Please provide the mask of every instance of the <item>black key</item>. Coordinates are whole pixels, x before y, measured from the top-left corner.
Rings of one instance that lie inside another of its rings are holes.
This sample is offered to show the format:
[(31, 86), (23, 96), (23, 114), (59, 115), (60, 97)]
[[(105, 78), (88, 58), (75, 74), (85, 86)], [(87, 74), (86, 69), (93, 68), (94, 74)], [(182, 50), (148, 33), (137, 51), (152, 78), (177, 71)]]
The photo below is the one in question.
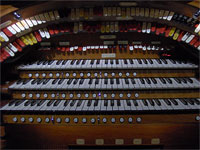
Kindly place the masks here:
[(84, 80), (85, 79), (81, 79), (79, 83), (81, 86), (83, 84)]
[(108, 60), (106, 58), (105, 60), (105, 64), (108, 64)]
[(99, 84), (99, 79), (96, 79), (95, 82), (95, 84)]
[(56, 63), (56, 65), (60, 65), (62, 61), (63, 60), (58, 60)]
[(43, 65), (47, 65), (48, 64), (48, 60), (46, 61), (45, 62), (44, 60)]
[(37, 85), (41, 84), (46, 80), (44, 79), (38, 79), (37, 81)]
[(38, 100), (34, 100), (31, 102), (31, 106), (35, 106), (39, 101)]
[(110, 63), (111, 64), (113, 64), (113, 60), (111, 58)]
[(170, 84), (172, 84), (172, 80), (169, 78), (165, 78), (166, 81)]
[(77, 59), (76, 65), (79, 65), (81, 61), (81, 59), (79, 59), (78, 61)]
[(96, 64), (100, 64), (100, 60), (98, 60), (97, 59)]
[(130, 64), (134, 64), (133, 60), (131, 59), (129, 59)]
[(142, 61), (139, 59), (137, 59), (138, 63), (141, 64), (142, 64)]
[(64, 106), (67, 106), (69, 104), (70, 100), (66, 100), (64, 104)]
[(157, 81), (153, 78), (151, 78), (152, 82), (155, 84), (157, 84)]
[(94, 79), (90, 79), (89, 84), (92, 84), (93, 80)]
[(62, 65), (65, 65), (66, 64), (68, 60), (64, 60), (62, 63)]
[(162, 83), (165, 84), (166, 84), (166, 80), (165, 82), (164, 78), (159, 78)]
[(8, 106), (13, 106), (11, 105), (15, 104), (16, 100), (13, 100), (9, 102)]
[(142, 100), (143, 104), (146, 106), (148, 106), (148, 104), (146, 100)]
[(50, 65), (55, 61), (53, 60), (51, 61), (50, 62), (49, 60), (48, 65)]
[(73, 83), (74, 85), (77, 84), (77, 83), (79, 79), (75, 79)]
[(94, 59), (92, 59), (90, 63), (92, 66), (94, 63)]
[(120, 84), (120, 82), (119, 78), (116, 78), (116, 83), (119, 84)]
[(80, 107), (83, 101), (81, 100), (79, 100), (77, 104), (77, 107)]
[(125, 78), (125, 83), (128, 84), (129, 84), (129, 82), (127, 78)]
[(54, 79), (52, 83), (52, 84), (56, 84), (57, 83), (59, 79)]
[(40, 100), (38, 104), (37, 102), (37, 106), (41, 106), (45, 101), (46, 100)]
[(32, 101), (30, 100), (26, 102), (25, 101), (24, 106), (26, 106), (30, 105)]
[(74, 64), (76, 60), (72, 60), (70, 64), (73, 65)]
[(186, 80), (183, 78), (179, 78), (183, 83), (187, 84), (187, 80)]
[(47, 104), (48, 107), (52, 105), (55, 101), (56, 100), (50, 100)]
[(188, 105), (187, 101), (184, 99), (180, 99), (180, 100), (184, 105)]
[(100, 100), (95, 100), (94, 105), (95, 106), (97, 106), (99, 101)]
[(116, 60), (116, 64), (119, 64), (119, 60), (117, 58)]
[(28, 79), (25, 79), (27, 80), (24, 80), (23, 85), (28, 83), (28, 82), (32, 80)]
[(167, 105), (171, 105), (171, 103), (168, 99), (164, 99), (164, 101)]
[(34, 79), (31, 83), (32, 85), (36, 83), (37, 83), (38, 79)]
[(17, 81), (16, 84), (19, 84), (23, 82), (25, 80), (21, 79)]
[(141, 84), (145, 84), (145, 82), (143, 78), (139, 78), (139, 79), (141, 83)]
[(53, 106), (58, 106), (58, 105), (61, 101), (62, 100), (57, 100), (54, 104)]
[(159, 60), (161, 59), (157, 59), (155, 60), (159, 63), (157, 64), (161, 64), (163, 63)]
[(15, 106), (19, 106), (20, 104), (24, 102), (24, 100), (20, 100), (16, 102), (15, 105)]
[(108, 100), (104, 100), (104, 106), (108, 106)]
[(196, 99), (192, 99), (194, 100), (194, 104), (195, 103), (198, 105), (200, 105), (200, 101)]
[(170, 100), (174, 105), (178, 105), (178, 102), (174, 99), (170, 99)]
[(50, 80), (51, 79), (46, 79), (45, 81), (44, 79), (43, 85), (47, 84)]
[(165, 59), (161, 59), (164, 64), (168, 64), (168, 63)]
[(174, 78), (175, 81), (179, 84), (181, 84), (181, 80), (177, 78)]
[(127, 105), (130, 106), (131, 106), (131, 104), (130, 100), (126, 100)]
[(111, 85), (114, 84), (114, 79), (112, 78), (111, 77), (110, 82)]
[(149, 78), (145, 78), (145, 81), (149, 84), (151, 84), (151, 80), (150, 82)]
[(193, 83), (193, 80), (189, 78), (186, 78), (184, 79), (191, 83)]
[(108, 79), (104, 79), (104, 84), (108, 84)]
[(65, 79), (60, 79), (58, 83), (58, 84), (62, 84), (64, 80)]
[(74, 105), (76, 101), (77, 100), (72, 100), (70, 104), (71, 107), (74, 106)]
[(187, 101), (189, 104), (194, 105), (194, 101), (191, 99), (187, 99)]
[(111, 106), (114, 106), (114, 100), (111, 100)]
[(142, 61), (145, 63), (143, 64), (147, 64), (147, 60), (146, 59), (142, 59)]
[(40, 64), (44, 63), (44, 61), (40, 61), (36, 64), (38, 65), (42, 65)]
[(89, 106), (87, 107), (91, 106), (92, 102), (92, 100), (88, 100), (87, 106)]
[(155, 104), (153, 100), (150, 99), (148, 100), (151, 106), (155, 106)]
[(120, 100), (117, 100), (117, 106), (121, 106), (121, 104)]
[(153, 61), (151, 59), (147, 59), (147, 61), (151, 64), (153, 64)]
[(174, 60), (170, 59), (169, 60), (174, 64), (176, 64), (176, 62)]
[(67, 82), (68, 85), (72, 83), (73, 79), (69, 79)]
[(135, 79), (131, 78), (131, 80), (132, 84), (136, 84)]
[(136, 100), (133, 100), (133, 102), (134, 106), (138, 106), (138, 104)]
[(83, 66), (86, 62), (86, 60), (83, 60), (82, 63)]
[(124, 64), (128, 64), (127, 60), (125, 58), (124, 60), (123, 58)]
[(159, 106), (161, 106), (161, 102), (158, 100), (154, 100), (155, 103)]

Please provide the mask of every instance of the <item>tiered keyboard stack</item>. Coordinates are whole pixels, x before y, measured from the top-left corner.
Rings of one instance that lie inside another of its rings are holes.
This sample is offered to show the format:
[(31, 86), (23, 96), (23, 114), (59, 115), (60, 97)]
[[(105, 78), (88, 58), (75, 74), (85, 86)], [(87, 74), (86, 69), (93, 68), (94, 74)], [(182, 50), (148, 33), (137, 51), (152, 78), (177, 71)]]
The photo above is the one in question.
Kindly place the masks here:
[[(199, 67), (190, 61), (180, 61), (171, 59), (147, 58), (132, 58), (134, 55), (127, 56), (129, 59), (120, 58), (121, 53), (116, 49), (116, 58), (86, 59), (82, 59), (78, 54), (74, 59), (56, 60), (40, 60), (18, 66), (21, 79), (13, 83), (9, 88), (12, 92), (13, 100), (2, 108), (4, 123), (34, 126), (40, 128), (47, 128), (41, 136), (41, 138), (47, 138), (53, 141), (53, 136), (60, 137), (59, 140), (55, 140), (54, 143), (62, 145), (67, 137), (67, 145), (72, 144), (84, 145), (85, 144), (93, 145), (126, 144), (130, 145), (139, 144), (139, 145), (148, 144), (166, 145), (168, 141), (165, 134), (175, 134), (172, 130), (176, 130), (177, 137), (180, 137), (182, 130), (178, 130), (178, 126), (186, 123), (191, 124), (192, 127), (196, 127), (200, 118), (198, 114), (200, 106), (199, 91), (199, 81), (195, 77), (195, 70)], [(55, 132), (59, 127), (61, 131), (70, 133), (70, 138), (65, 135), (59, 135)], [(159, 129), (152, 135), (151, 131), (156, 127)], [(147, 137), (141, 135), (143, 131), (146, 133)], [(170, 141), (175, 145), (181, 143)], [(88, 132), (93, 132), (94, 134), (88, 135)], [(50, 129), (52, 133), (45, 133), (49, 131)], [(108, 136), (111, 134), (114, 138)], [(197, 135), (193, 135), (193, 139)], [(109, 53), (104, 54), (109, 56)], [(118, 135), (117, 131), (121, 132)]]

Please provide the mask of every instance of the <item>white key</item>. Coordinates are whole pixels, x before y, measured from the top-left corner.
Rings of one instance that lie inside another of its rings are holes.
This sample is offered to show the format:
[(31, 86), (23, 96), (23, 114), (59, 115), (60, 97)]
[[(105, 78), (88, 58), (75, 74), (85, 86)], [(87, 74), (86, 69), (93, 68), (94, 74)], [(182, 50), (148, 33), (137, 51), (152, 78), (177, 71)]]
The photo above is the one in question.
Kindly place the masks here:
[(141, 107), (142, 105), (143, 110), (149, 110), (148, 106), (145, 106), (142, 101), (143, 100), (138, 101), (139, 104), (140, 102)]
[(30, 20), (34, 26), (38, 25), (38, 24), (35, 17), (33, 16), (34, 17), (30, 17)]
[(60, 19), (60, 16), (57, 10), (54, 11), (54, 15), (56, 19), (56, 20)]
[(94, 110), (96, 111), (100, 111), (101, 109), (101, 104), (102, 100), (98, 100), (98, 102), (97, 106), (95, 106)]
[(16, 23), (16, 24), (19, 29), (20, 27), (20, 30), (24, 31), (25, 29), (23, 25), (19, 22)]
[(95, 109), (94, 104), (95, 100), (92, 100), (92, 102), (88, 110), (90, 111), (94, 111), (94, 107)]
[(71, 107), (70, 104), (73, 100), (67, 100), (69, 101), (67, 105), (64, 109), (64, 111), (69, 111)]
[(125, 110), (123, 101), (121, 100), (117, 100), (121, 102), (119, 103), (122, 105), (118, 106), (119, 111), (121, 111)]
[(126, 111), (130, 111), (132, 109), (130, 108), (132, 107), (128, 106), (127, 101), (131, 101), (129, 100), (122, 100), (124, 104), (124, 108)]
[(25, 19), (25, 20), (29, 26), (29, 27), (33, 27), (33, 24), (29, 18)]
[(9, 38), (4, 34), (5, 33), (1, 31), (0, 34), (0, 35), (7, 43), (9, 40)]
[(42, 24), (43, 23), (39, 15), (35, 15), (37, 16), (34, 16), (36, 20), (37, 24)]
[(81, 111), (82, 110), (84, 106), (85, 100), (78, 100), (83, 102), (81, 104), (80, 106), (77, 106), (76, 111)]
[(138, 109), (136, 110), (142, 111), (143, 109), (142, 105), (140, 103), (141, 100), (136, 100), (136, 101), (138, 105), (139, 106), (134, 106)]
[(44, 18), (45, 16), (46, 21), (50, 21), (51, 20), (49, 15), (46, 11), (46, 13), (44, 13)]
[(44, 14), (39, 14), (40, 20), (41, 18), (42, 23), (46, 23), (47, 20), (46, 19), (44, 16)]
[(12, 26), (8, 26), (7, 28), (14, 36), (17, 32)]
[(14, 24), (12, 25), (11, 25), (15, 30), (16, 31), (19, 33), (20, 31), (21, 33), (21, 29), (15, 24)]
[(67, 101), (65, 100), (60, 100), (60, 102), (57, 106), (53, 106), (51, 110), (54, 111), (61, 111), (65, 108), (64, 103)]
[(87, 105), (89, 101), (90, 100), (85, 100), (84, 107), (83, 105), (82, 111), (87, 111), (89, 107)]

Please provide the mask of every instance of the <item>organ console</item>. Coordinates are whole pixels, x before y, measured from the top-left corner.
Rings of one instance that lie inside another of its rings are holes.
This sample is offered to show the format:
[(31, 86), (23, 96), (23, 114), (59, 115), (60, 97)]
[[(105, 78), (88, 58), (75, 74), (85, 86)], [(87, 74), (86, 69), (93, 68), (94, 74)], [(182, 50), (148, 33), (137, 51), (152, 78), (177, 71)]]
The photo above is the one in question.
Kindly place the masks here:
[[(1, 148), (38, 149), (42, 148), (49, 149), (199, 149), (200, 96), (199, 91), (200, 86), (199, 75), (199, 56), (200, 44), (199, 40), (200, 30), (199, 17), (200, 13), (198, 1), (125, 1), (72, 1), (29, 2), (23, 8), (21, 3), (12, 1), (12, 7), (16, 7), (15, 11), (1, 16), (0, 36), (1, 88)], [(3, 1), (1, 7), (9, 2)]]

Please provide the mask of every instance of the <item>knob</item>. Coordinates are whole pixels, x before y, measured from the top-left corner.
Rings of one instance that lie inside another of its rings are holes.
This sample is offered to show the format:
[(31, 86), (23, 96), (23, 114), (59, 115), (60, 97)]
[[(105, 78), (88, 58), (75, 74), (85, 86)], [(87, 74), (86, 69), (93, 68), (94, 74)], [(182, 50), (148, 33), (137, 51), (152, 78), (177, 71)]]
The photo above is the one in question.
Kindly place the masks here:
[(52, 95), (51, 93), (51, 97), (54, 98), (55, 96), (54, 92)]
[(80, 76), (83, 77), (85, 75), (82, 73), (80, 73)]
[(104, 94), (104, 98), (107, 98), (107, 94)]
[(137, 93), (135, 93), (135, 97), (139, 97), (139, 94)]
[(33, 118), (31, 117), (27, 120), (29, 120), (29, 122), (33, 122)]
[(139, 123), (142, 121), (141, 117), (137, 117), (136, 121)]
[(65, 122), (68, 123), (70, 122), (70, 118), (65, 118)]
[(20, 95), (22, 96), (20, 97), (25, 98), (26, 96), (26, 94), (24, 93)]
[(130, 92), (129, 94), (128, 92), (127, 97), (130, 98), (131, 96)]
[(59, 77), (60, 75), (60, 73), (56, 73), (56, 77)]
[(29, 94), (29, 97), (32, 98), (33, 96), (33, 94)]
[(46, 74), (44, 73), (42, 73), (42, 77), (46, 77)]
[(108, 75), (108, 73), (105, 72), (104, 75), (106, 78)]
[(71, 75), (68, 73), (66, 73), (66, 77), (69, 77)]
[(122, 92), (121, 94), (120, 92), (119, 97), (122, 98), (123, 96)]
[(94, 98), (96, 98), (96, 94), (94, 92), (93, 97)]
[(44, 98), (47, 98), (48, 96), (49, 95), (45, 93), (44, 96)]
[(122, 75), (121, 71), (119, 74), (120, 78)]
[(128, 71), (126, 74), (127, 78), (130, 74)]
[(200, 120), (200, 116), (196, 116), (196, 120), (199, 121)]
[(111, 76), (114, 77), (115, 75), (114, 71), (112, 74), (111, 72)]
[(90, 77), (91, 75), (91, 73), (87, 73), (87, 77)]
[(37, 73), (36, 72), (35, 77), (39, 77), (39, 74)]
[(136, 76), (138, 74), (135, 72), (134, 71), (133, 76)]
[(19, 120), (21, 120), (21, 122), (25, 122), (25, 118), (23, 117)]
[(31, 79), (32, 75), (31, 72), (29, 75), (28, 73), (28, 77), (30, 77)]
[(18, 119), (15, 117), (11, 120), (13, 120), (13, 122), (17, 122)]
[(85, 123), (87, 122), (87, 119), (86, 118), (82, 118), (82, 122)]
[(40, 96), (40, 94), (37, 93), (36, 96), (38, 99)]
[(73, 73), (73, 77), (76, 77), (76, 73)]
[(85, 96), (87, 99), (89, 96), (89, 94), (86, 93)]
[(49, 73), (49, 77), (53, 77), (53, 74), (51, 73)]
[(62, 98), (65, 98), (66, 96), (66, 94), (62, 94)]
[(68, 96), (71, 98), (73, 98), (73, 94), (72, 93)]
[(49, 118), (45, 118), (45, 122), (48, 123), (50, 122), (50, 119)]
[(78, 123), (78, 118), (74, 118), (74, 123)]
[(94, 76), (97, 77), (98, 75), (98, 73), (94, 73)]
[(112, 92), (111, 97), (114, 98), (115, 96), (114, 92), (113, 94)]
[(120, 118), (120, 123), (123, 123), (124, 122), (124, 118)]
[(111, 118), (111, 122), (114, 123), (115, 123), (116, 119), (115, 121), (115, 118)]
[(132, 51), (134, 50), (133, 46), (129, 46), (129, 50)]
[(129, 123), (132, 123), (133, 122), (133, 118), (129, 117), (128, 120)]
[(57, 123), (61, 123), (61, 118), (58, 118), (56, 119)]
[(43, 120), (41, 118), (37, 118), (37, 122), (39, 123)]
[(91, 123), (94, 124), (96, 120), (94, 119), (96, 118), (91, 118)]
[(81, 94), (77, 94), (77, 97), (80, 98), (81, 96)]
[(107, 118), (103, 118), (102, 120), (104, 124), (105, 123), (107, 122)]

